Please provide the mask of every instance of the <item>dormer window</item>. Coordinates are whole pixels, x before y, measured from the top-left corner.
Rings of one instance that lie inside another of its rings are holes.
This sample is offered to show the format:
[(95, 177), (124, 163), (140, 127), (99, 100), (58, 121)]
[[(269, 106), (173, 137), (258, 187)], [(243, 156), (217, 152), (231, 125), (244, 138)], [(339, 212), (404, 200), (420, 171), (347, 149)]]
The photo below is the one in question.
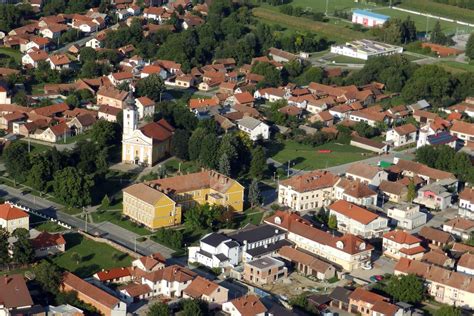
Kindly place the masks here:
[(281, 223), (282, 222), (280, 217), (275, 217), (274, 222), (276, 223), (274, 224), (280, 225)]
[(365, 243), (361, 243), (359, 247), (359, 250), (365, 250), (366, 248), (366, 244)]
[(340, 249), (343, 249), (344, 247), (344, 243), (341, 241), (337, 241), (336, 243), (336, 247)]

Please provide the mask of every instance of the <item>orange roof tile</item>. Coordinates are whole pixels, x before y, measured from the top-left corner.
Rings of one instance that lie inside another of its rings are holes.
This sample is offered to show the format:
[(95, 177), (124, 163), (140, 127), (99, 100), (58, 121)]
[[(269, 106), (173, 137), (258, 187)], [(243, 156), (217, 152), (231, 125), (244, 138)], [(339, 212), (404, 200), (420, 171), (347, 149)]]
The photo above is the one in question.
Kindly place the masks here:
[(12, 220), (27, 217), (29, 217), (28, 213), (8, 203), (4, 203), (0, 205), (0, 218), (4, 219), (5, 220)]
[(366, 209), (353, 204), (348, 202), (344, 200), (339, 200), (330, 205), (329, 209), (334, 211), (347, 217), (355, 220), (365, 225), (366, 225), (380, 217), (376, 214), (371, 212)]

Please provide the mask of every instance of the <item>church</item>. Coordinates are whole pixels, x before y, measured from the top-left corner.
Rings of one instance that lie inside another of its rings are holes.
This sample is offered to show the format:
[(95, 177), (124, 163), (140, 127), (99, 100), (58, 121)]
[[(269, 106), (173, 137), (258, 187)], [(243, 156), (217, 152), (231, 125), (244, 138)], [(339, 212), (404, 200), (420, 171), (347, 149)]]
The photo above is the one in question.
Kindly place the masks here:
[(122, 163), (133, 164), (143, 166), (151, 166), (168, 155), (169, 155), (171, 146), (171, 140), (175, 129), (164, 119), (154, 122), (149, 123), (141, 127), (138, 127), (138, 109), (130, 92), (127, 102), (126, 107), (123, 111), (123, 123), (122, 146)]

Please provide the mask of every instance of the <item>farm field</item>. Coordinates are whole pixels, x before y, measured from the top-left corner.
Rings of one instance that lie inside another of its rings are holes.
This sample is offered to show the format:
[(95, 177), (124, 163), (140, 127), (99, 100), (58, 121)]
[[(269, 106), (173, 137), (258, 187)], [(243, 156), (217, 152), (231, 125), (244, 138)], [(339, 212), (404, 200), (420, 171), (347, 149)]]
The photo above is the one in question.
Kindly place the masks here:
[[(345, 10), (358, 9), (373, 8), (376, 6), (372, 4), (362, 3), (361, 2), (357, 3), (353, 0), (329, 0), (328, 3), (328, 14), (332, 14), (336, 10)], [(290, 4), (294, 6), (299, 6), (305, 8), (310, 8), (316, 12), (325, 12), (326, 8), (326, 0), (293, 0)]]
[[(294, 141), (286, 141), (282, 143), (274, 143), (269, 146), (269, 155), (275, 160), (283, 164), (291, 160), (290, 164), (292, 168), (308, 170), (321, 169), (361, 160), (367, 158), (372, 155), (370, 152), (350, 145), (334, 143), (329, 143), (315, 147), (308, 145), (300, 144)], [(328, 153), (319, 153), (318, 150), (332, 150)]]
[(471, 10), (459, 7), (427, 0), (407, 0), (402, 2), (399, 7), (421, 12), (428, 12), (434, 15), (441, 16), (469, 23), (474, 23), (474, 10)]

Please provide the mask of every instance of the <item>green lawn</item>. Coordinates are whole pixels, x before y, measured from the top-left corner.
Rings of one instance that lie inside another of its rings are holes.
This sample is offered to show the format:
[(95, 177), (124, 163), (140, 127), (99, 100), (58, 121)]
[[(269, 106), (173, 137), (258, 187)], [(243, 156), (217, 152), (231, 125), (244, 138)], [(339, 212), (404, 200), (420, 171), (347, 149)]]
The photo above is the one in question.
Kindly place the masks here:
[(461, 63), (454, 61), (443, 61), (438, 64), (447, 70), (454, 73), (459, 72), (464, 72), (468, 71), (470, 72), (474, 72), (474, 64), (467, 64)]
[(52, 233), (64, 231), (66, 229), (56, 223), (49, 220), (47, 220), (33, 214), (30, 214), (30, 224), (31, 228), (33, 228), (39, 231)]
[[(50, 146), (36, 143), (30, 142), (30, 149), (32, 153), (39, 153), (47, 151), (51, 149), (52, 147)], [(28, 140), (23, 138), (23, 139), (18, 140), (27, 144), (28, 144)]]
[[(422, 16), (414, 14), (404, 12), (389, 8), (385, 8), (374, 10), (374, 12), (377, 13), (390, 16), (391, 18), (395, 18), (404, 19), (409, 16), (415, 23), (418, 32), (425, 32), (427, 25), (427, 17)], [(460, 28), (465, 27), (454, 23), (440, 20), (440, 24), (443, 31), (449, 33), (455, 33), (457, 27)], [(435, 24), (435, 18), (428, 18), (428, 30), (430, 32)]]
[(90, 138), (91, 136), (89, 131), (76, 135), (68, 137), (62, 140), (57, 142), (59, 144), (68, 144), (80, 141), (81, 140), (86, 140)]
[[(101, 243), (90, 240), (79, 234), (65, 234), (66, 244), (66, 252), (57, 256), (52, 259), (57, 265), (83, 278), (90, 276), (102, 269), (107, 269), (119, 266), (129, 266), (133, 258), (119, 251), (106, 244)], [(81, 261), (78, 263), (72, 259), (72, 253), (78, 253), (81, 257)]]
[(5, 47), (0, 47), (0, 55), (6, 55), (15, 58), (15, 60), (19, 63), (21, 63), (21, 59), (22, 55), (20, 51), (18, 50), (13, 49)]
[[(182, 161), (180, 159), (174, 158), (169, 160), (163, 165), (166, 167), (168, 173), (175, 173), (180, 169), (182, 173), (191, 173), (196, 172), (200, 170), (200, 166), (195, 162), (191, 161)], [(179, 165), (180, 163), (181, 162), (181, 166)]]
[(248, 224), (258, 225), (261, 224), (262, 218), (264, 213), (262, 212), (257, 212), (259, 213), (247, 214), (243, 214), (243, 216), (238, 218), (237, 220), (239, 224), (239, 227), (243, 227)]
[(333, 61), (337, 63), (350, 64), (365, 64), (366, 61), (361, 59), (344, 56), (340, 55), (342, 56), (337, 56), (333, 58), (330, 58), (327, 60), (332, 61)]
[(106, 221), (114, 224), (128, 230), (140, 235), (148, 235), (152, 232), (143, 227), (141, 227), (134, 223), (130, 220), (122, 217), (122, 211), (105, 211), (103, 212), (95, 212), (90, 215), (95, 223), (102, 222)]
[[(359, 2), (358, 3), (353, 0), (331, 0), (327, 2), (328, 13), (331, 14), (336, 10), (345, 10), (349, 11), (357, 8), (362, 9), (367, 8), (371, 8), (375, 7), (375, 5)], [(306, 9), (309, 9), (315, 12), (326, 12), (326, 1), (322, 0), (293, 0), (290, 4), (294, 6), (302, 7)]]
[[(285, 164), (291, 161), (291, 168), (308, 170), (321, 169), (365, 159), (372, 154), (365, 150), (353, 146), (342, 144), (332, 143), (328, 143), (317, 147), (313, 147), (308, 145), (300, 144), (294, 141), (286, 141), (283, 143), (273, 143), (268, 147), (270, 156), (278, 162)], [(331, 153), (319, 153), (318, 150), (331, 150)]]
[(470, 23), (474, 23), (474, 10), (471, 10), (450, 5), (429, 0), (405, 0), (402, 4), (398, 5), (403, 8), (410, 9), (415, 11), (424, 12), (428, 12), (434, 15), (450, 18), (455, 20), (459, 20)]

